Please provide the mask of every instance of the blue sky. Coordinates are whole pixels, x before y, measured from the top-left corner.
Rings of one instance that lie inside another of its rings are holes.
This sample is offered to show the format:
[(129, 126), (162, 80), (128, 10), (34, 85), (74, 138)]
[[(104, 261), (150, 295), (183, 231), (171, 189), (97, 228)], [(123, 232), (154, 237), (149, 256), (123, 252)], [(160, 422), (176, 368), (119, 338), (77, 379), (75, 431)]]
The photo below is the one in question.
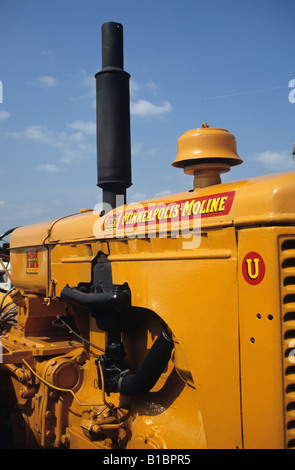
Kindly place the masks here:
[(0, 233), (14, 226), (49, 220), (76, 212), (85, 207), (93, 208), (101, 199), (101, 189), (96, 186), (95, 87), (94, 75), (101, 69), (101, 25), (109, 20), (123, 23), (125, 69), (131, 74), (131, 128), (133, 185), (128, 191), (129, 202), (186, 190), (192, 188), (192, 178), (170, 165), (176, 157), (177, 139), (187, 130), (199, 127), (205, 121), (212, 127), (226, 128), (236, 136), (239, 155), (245, 161), (224, 177), (224, 181), (233, 181), (295, 168), (292, 159), (292, 147), (295, 140), (295, 103), (290, 102), (289, 96), (293, 89), (287, 85), (295, 78), (294, 47), (295, 0), (184, 0), (180, 1), (170, 0), (0, 0), (0, 76), (3, 94), (0, 106), (0, 152), (1, 158)]

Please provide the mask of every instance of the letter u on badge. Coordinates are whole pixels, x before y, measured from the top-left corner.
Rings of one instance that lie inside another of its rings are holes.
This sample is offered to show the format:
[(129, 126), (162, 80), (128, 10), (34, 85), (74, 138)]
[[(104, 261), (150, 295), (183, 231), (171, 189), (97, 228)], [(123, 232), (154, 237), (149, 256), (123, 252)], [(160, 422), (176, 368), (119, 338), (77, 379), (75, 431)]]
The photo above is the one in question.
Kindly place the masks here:
[(247, 264), (247, 271), (249, 278), (253, 280), (257, 279), (257, 278), (259, 274), (259, 258), (255, 258), (253, 259), (247, 259), (245, 260)]
[(263, 279), (265, 275), (265, 263), (261, 255), (255, 252), (249, 252), (244, 258), (242, 264), (242, 270), (243, 276), (247, 283), (251, 285), (256, 285), (260, 283)]

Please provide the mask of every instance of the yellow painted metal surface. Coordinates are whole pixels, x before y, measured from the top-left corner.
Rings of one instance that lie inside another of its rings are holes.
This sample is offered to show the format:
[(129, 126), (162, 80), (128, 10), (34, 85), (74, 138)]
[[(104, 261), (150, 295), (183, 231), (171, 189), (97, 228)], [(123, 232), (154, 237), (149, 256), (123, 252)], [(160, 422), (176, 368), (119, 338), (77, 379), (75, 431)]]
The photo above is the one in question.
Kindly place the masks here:
[[(112, 448), (114, 441), (119, 448), (133, 449), (188, 448), (281, 448), (294, 446), (295, 371), (290, 354), (294, 348), (295, 296), (295, 202), (291, 196), (295, 182), (295, 173), (289, 172), (180, 193), (163, 200), (145, 201), (135, 206), (121, 207), (101, 217), (92, 210), (44, 224), (18, 229), (11, 235), (11, 258), (12, 280), (18, 290), (11, 295), (19, 310), (17, 323), (3, 339), (4, 362), (0, 374), (9, 373), (24, 420), (34, 433), (27, 446), (85, 448)], [(128, 284), (131, 294), (131, 303), (142, 323), (135, 333), (123, 333), (122, 338), (126, 352), (126, 360), (131, 370), (137, 370), (160, 332), (162, 321), (167, 324), (174, 337), (174, 349), (168, 366), (153, 389), (142, 397), (125, 397), (116, 392), (106, 396), (98, 387), (97, 356), (102, 353), (93, 346), (105, 348), (106, 335), (84, 309), (63, 303), (60, 294), (65, 285), (90, 284), (93, 280), (92, 268), (99, 256), (106, 256), (112, 267), (112, 282), (117, 285)], [(84, 343), (58, 322), (56, 316), (64, 314), (67, 308), (75, 321), (74, 330), (92, 344)], [(30, 414), (25, 411), (30, 399)]]
[(48, 291), (49, 273), (49, 262), (48, 249), (42, 245), (36, 245), (27, 247), (14, 249), (11, 253), (10, 258), (12, 269), (11, 274), (14, 286), (19, 288), (26, 289), (27, 292), (32, 292), (45, 295)]
[[(211, 231), (204, 239), (204, 244), (207, 248), (206, 256), (200, 244), (201, 257), (198, 259), (198, 249), (191, 253), (191, 259), (181, 259), (181, 252), (174, 251), (174, 258), (168, 259), (159, 251), (152, 260), (137, 260), (136, 254), (114, 256), (114, 274), (115, 282), (121, 283), (127, 280), (131, 288), (134, 305), (153, 309), (164, 319), (181, 345), (191, 372), (196, 390), (196, 395), (201, 406), (207, 445), (212, 448), (233, 448), (242, 446), (240, 420), (239, 363), (238, 322), (238, 300), (236, 282), (237, 262), (234, 229)], [(171, 285), (176, 286), (172, 291)], [(229, 251), (225, 252), (225, 245)], [(165, 278), (165, 283), (160, 281)]]
[[(238, 236), (239, 244), (239, 264), (238, 275), (240, 327), (241, 367), (241, 389), (244, 444), (246, 448), (284, 448), (285, 443), (284, 428), (284, 407), (282, 362), (283, 358), (281, 331), (282, 324), (280, 294), (280, 260), (278, 250), (278, 236), (285, 232), (286, 228), (261, 227), (240, 229)], [(258, 277), (262, 277), (261, 282)]]

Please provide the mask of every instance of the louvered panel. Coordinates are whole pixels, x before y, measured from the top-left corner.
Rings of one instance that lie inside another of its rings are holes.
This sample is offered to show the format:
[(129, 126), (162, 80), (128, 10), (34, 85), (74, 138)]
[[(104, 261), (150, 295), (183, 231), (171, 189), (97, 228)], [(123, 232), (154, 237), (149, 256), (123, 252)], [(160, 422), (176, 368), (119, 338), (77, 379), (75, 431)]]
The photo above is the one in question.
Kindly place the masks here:
[(281, 240), (280, 254), (281, 268), (281, 293), (282, 315), (282, 329), (283, 351), (284, 389), (285, 395), (285, 421), (286, 443), (286, 448), (295, 448), (295, 238), (286, 238)]

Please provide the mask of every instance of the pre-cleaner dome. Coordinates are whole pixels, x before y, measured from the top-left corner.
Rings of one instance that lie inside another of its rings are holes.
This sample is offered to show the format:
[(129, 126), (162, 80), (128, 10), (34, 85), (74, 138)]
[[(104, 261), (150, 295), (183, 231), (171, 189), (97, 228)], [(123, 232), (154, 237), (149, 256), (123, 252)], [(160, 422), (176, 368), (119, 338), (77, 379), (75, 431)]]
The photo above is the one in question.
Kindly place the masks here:
[(235, 137), (225, 129), (211, 128), (206, 124), (202, 124), (201, 128), (196, 129), (185, 132), (178, 140), (177, 145), (177, 156), (175, 160), (172, 164), (174, 167), (183, 168), (185, 173), (194, 176), (194, 189), (200, 188), (221, 183), (220, 175), (229, 171), (231, 166), (237, 165), (243, 162), (237, 153), (237, 147)]
[(186, 132), (178, 139), (177, 146), (177, 156), (175, 160), (172, 164), (174, 167), (183, 168), (193, 165), (205, 163), (210, 161), (227, 163), (231, 166), (237, 165), (243, 162), (237, 154), (237, 150), (236, 139), (231, 133), (224, 129), (215, 128), (211, 128), (206, 124), (202, 124), (201, 128), (190, 130)]

